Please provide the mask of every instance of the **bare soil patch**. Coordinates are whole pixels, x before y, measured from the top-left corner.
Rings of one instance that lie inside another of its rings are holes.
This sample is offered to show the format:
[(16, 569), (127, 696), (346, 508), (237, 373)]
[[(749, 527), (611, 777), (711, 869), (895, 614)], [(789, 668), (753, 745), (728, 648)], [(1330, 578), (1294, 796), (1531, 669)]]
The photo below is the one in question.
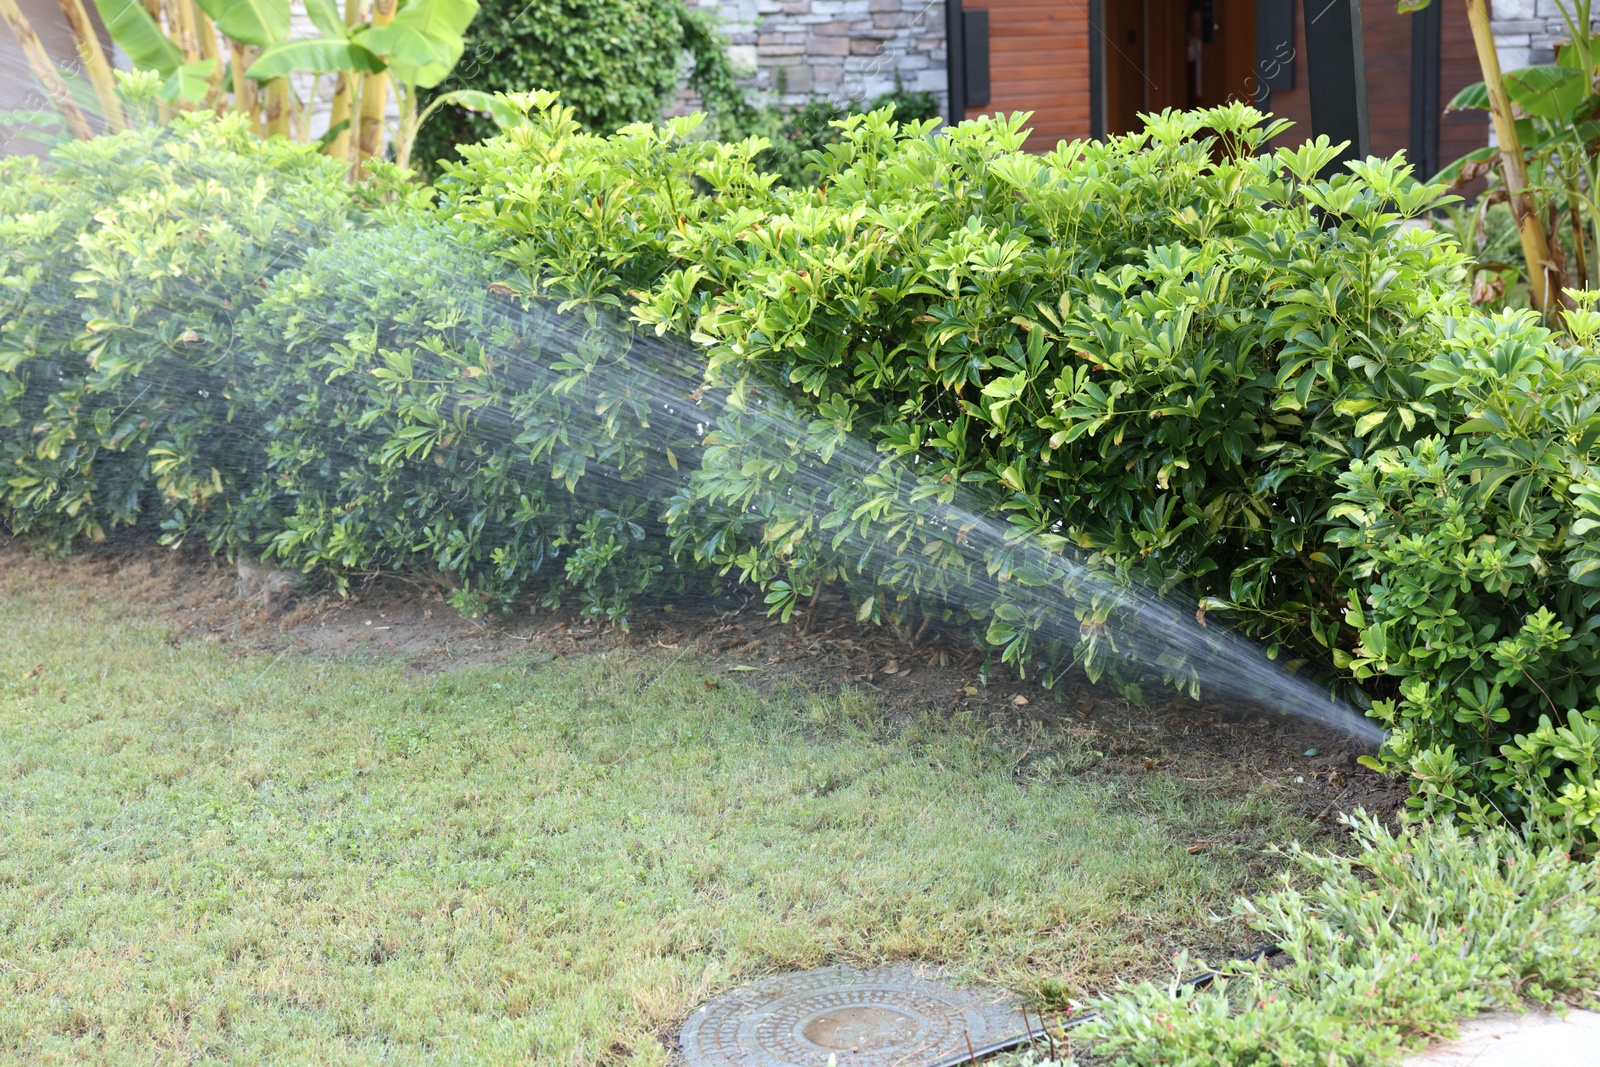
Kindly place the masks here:
[[(240, 657), (259, 653), (402, 657), (413, 671), (443, 671), (476, 664), (583, 657), (620, 649), (650, 650), (693, 661), (708, 673), (707, 685), (741, 685), (766, 693), (832, 693), (849, 686), (870, 691), (889, 716), (927, 712), (971, 715), (1016, 738), (1018, 778), (1055, 773), (1130, 776), (1159, 769), (1194, 788), (1243, 798), (1266, 788), (1328, 831), (1338, 828), (1338, 814), (1359, 808), (1391, 816), (1404, 801), (1404, 783), (1372, 773), (1355, 762), (1367, 746), (1309, 721), (1275, 711), (1159, 693), (1136, 705), (1076, 674), (1048, 690), (992, 663), (985, 678), (982, 651), (947, 634), (921, 641), (858, 622), (842, 598), (825, 598), (806, 624), (768, 619), (759, 595), (749, 591), (640, 607), (627, 631), (595, 624), (566, 611), (467, 619), (447, 605), (444, 585), (379, 575), (345, 596), (286, 592), (254, 575), (242, 582), (236, 565), (191, 549), (173, 551), (130, 536), (63, 558), (41, 555), (18, 541), (0, 544), (0, 570), (20, 570), (33, 580), (79, 586), (84, 597), (113, 597), (170, 626), (172, 643), (199, 641), (223, 644)], [(1196, 850), (1233, 844), (1220, 834), (1193, 842)]]

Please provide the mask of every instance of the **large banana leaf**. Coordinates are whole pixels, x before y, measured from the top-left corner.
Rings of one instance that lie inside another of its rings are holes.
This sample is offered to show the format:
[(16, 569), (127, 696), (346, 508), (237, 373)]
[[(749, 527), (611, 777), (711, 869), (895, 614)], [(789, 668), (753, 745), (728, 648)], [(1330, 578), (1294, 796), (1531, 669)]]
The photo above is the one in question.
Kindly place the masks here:
[(169, 104), (176, 105), (183, 103), (198, 104), (203, 101), (210, 86), (211, 79), (217, 70), (218, 61), (213, 58), (182, 64), (170, 73), (157, 94), (158, 98)]
[(245, 72), (247, 77), (259, 81), (266, 81), (298, 71), (322, 74), (337, 71), (377, 73), (386, 69), (383, 60), (360, 43), (341, 39), (314, 38), (285, 41), (268, 47)]
[(519, 112), (502, 94), (492, 94), (481, 90), (461, 89), (444, 94), (434, 99), (430, 106), (453, 104), (489, 115), (500, 130), (529, 125), (530, 121), (524, 112)]
[(389, 67), (396, 79), (403, 83), (425, 88), (431, 88), (441, 83), (453, 68), (460, 56), (462, 49), (458, 48), (451, 53), (446, 61), (422, 64), (413, 64), (397, 59), (390, 62)]
[(164, 35), (139, 0), (95, 0), (103, 21), (112, 38), (138, 69), (154, 69), (164, 75), (171, 75), (183, 62), (183, 54), (176, 44)]
[(1468, 109), (1489, 110), (1490, 104), (1487, 88), (1484, 82), (1480, 81), (1468, 85), (1459, 91), (1448, 103), (1445, 109), (1446, 114), (1453, 111)]
[(220, 31), (229, 38), (240, 43), (265, 47), (283, 40), (287, 35), (290, 23), (290, 0), (197, 0), (200, 6), (213, 20)]
[(439, 83), (459, 59), (464, 49), (463, 33), (478, 11), (477, 0), (412, 0), (388, 25), (370, 29), (359, 35), (361, 42), (386, 59), (395, 76), (401, 81), (427, 88)]
[(1576, 108), (1588, 95), (1588, 88), (1580, 71), (1556, 64), (1542, 64), (1522, 68), (1506, 73), (1504, 79), (1508, 96), (1526, 114), (1557, 123), (1567, 122)]
[(324, 36), (332, 38), (345, 38), (349, 36), (349, 30), (346, 26), (334, 0), (305, 0), (305, 7), (310, 20)]
[(428, 37), (445, 40), (460, 39), (479, 11), (478, 0), (410, 0), (403, 3), (394, 18), (385, 29), (407, 26)]
[[(1522, 68), (1508, 72), (1504, 76), (1508, 97), (1526, 113), (1554, 122), (1567, 122), (1589, 94), (1580, 71), (1564, 64), (1550, 64)], [(1480, 81), (1464, 87), (1450, 100), (1445, 109), (1446, 113), (1467, 109), (1490, 110), (1490, 104), (1486, 85)]]

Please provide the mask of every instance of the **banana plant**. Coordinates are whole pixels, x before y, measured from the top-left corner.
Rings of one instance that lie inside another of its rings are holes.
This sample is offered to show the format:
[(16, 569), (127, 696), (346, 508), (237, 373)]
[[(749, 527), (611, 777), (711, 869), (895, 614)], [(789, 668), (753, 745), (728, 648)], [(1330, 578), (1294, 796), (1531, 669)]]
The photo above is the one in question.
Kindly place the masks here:
[(281, 77), (293, 71), (343, 74), (353, 83), (352, 75), (361, 74), (359, 109), (349, 104), (344, 122), (358, 114), (363, 117), (358, 133), (360, 157), (366, 158), (381, 152), (381, 138), (375, 145), (369, 131), (379, 127), (391, 83), (400, 106), (400, 123), (395, 142), (397, 162), (406, 167), (420, 122), (417, 109), (417, 90), (434, 87), (447, 76), (464, 51), (464, 33), (479, 9), (477, 0), (413, 0), (383, 9), (385, 0), (376, 0), (372, 20), (351, 27), (338, 17), (330, 0), (306, 0), (308, 13), (323, 37), (280, 42), (265, 49), (245, 73), (247, 77), (258, 81)]
[[(1595, 194), (1600, 172), (1600, 96), (1596, 83), (1600, 40), (1581, 30), (1589, 24), (1589, 1), (1561, 5), (1573, 37), (1556, 49), (1555, 62), (1517, 69), (1504, 74), (1505, 93), (1514, 110), (1516, 132), (1531, 190), (1543, 200), (1552, 236), (1551, 251), (1559, 266), (1572, 276), (1579, 290), (1589, 288), (1600, 249), (1600, 201)], [(1447, 110), (1492, 109), (1485, 83), (1468, 86), (1452, 99)], [(1488, 150), (1479, 150), (1450, 165), (1442, 176), (1452, 179), (1469, 177), (1487, 166)], [(1564, 221), (1573, 257), (1569, 265), (1555, 236)]]
[[(346, 0), (342, 12), (333, 0), (300, 0), (319, 37), (290, 38), (291, 0), (94, 0), (109, 31), (138, 69), (157, 71), (163, 82), (157, 98), (169, 109), (230, 107), (250, 115), (260, 133), (310, 139), (310, 112), (323, 76), (337, 76), (329, 131), (321, 139), (326, 153), (351, 160), (353, 176), (361, 173), (361, 162), (383, 155), (388, 132), (384, 123), (391, 86), (399, 103), (400, 120), (394, 143), (397, 162), (407, 166), (418, 127), (417, 92), (442, 82), (464, 51), (464, 33), (479, 9), (477, 0)], [(310, 74), (314, 84), (303, 100), (295, 97), (290, 77)]]
[[(1445, 110), (1481, 109), (1490, 113), (1498, 144), (1476, 150), (1446, 166), (1438, 178), (1461, 183), (1481, 175), (1498, 177), (1481, 204), (1507, 201), (1515, 221), (1527, 271), (1530, 303), (1546, 313), (1561, 308), (1567, 278), (1573, 275), (1579, 289), (1587, 289), (1600, 245), (1600, 201), (1596, 197), (1600, 143), (1600, 94), (1596, 87), (1597, 61), (1596, 39), (1591, 34), (1591, 0), (1554, 0), (1569, 30), (1570, 40), (1556, 50), (1556, 62), (1501, 72), (1484, 0), (1467, 0), (1468, 17), (1485, 80), (1462, 89)], [(1569, 265), (1558, 235), (1563, 213), (1570, 231), (1573, 256)], [(1400, 12), (1424, 9), (1431, 0), (1402, 0)]]

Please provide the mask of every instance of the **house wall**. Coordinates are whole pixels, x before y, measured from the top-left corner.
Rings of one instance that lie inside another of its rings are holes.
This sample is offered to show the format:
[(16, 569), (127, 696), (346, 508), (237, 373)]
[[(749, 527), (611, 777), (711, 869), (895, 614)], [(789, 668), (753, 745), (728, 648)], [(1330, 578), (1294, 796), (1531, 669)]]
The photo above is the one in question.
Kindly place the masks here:
[[(1556, 0), (1492, 0), (1490, 9), (1492, 29), (1502, 70), (1508, 71), (1524, 66), (1554, 62), (1554, 49), (1556, 44), (1569, 38), (1568, 27)], [(1596, 18), (1595, 25), (1600, 27), (1600, 18)]]
[(1089, 25), (1085, 6), (1046, 0), (964, 0), (965, 9), (989, 11), (991, 97), (987, 107), (967, 109), (966, 118), (999, 112), (1032, 111), (1028, 149), (1047, 152), (1060, 140), (1087, 137), (1091, 128)]
[[(1412, 15), (1398, 14), (1394, 0), (1367, 0), (1363, 4), (1363, 48), (1367, 72), (1370, 153), (1386, 156), (1411, 148)], [(1451, 0), (1433, 0), (1440, 5), (1440, 78), (1439, 99), (1441, 108), (1463, 87), (1482, 80), (1464, 4)], [(1305, 63), (1306, 43), (1305, 4), (1296, 13), (1294, 54), (1296, 71), (1293, 90), (1271, 92), (1265, 107), (1276, 115), (1296, 123), (1277, 143), (1294, 143), (1311, 136), (1309, 100)], [(1487, 122), (1482, 112), (1459, 112), (1441, 117), (1439, 127), (1439, 158), (1442, 166), (1487, 143)]]
[[(731, 43), (729, 54), (736, 67), (753, 72), (743, 83), (770, 102), (796, 107), (816, 98), (844, 101), (866, 101), (896, 88), (897, 77), (906, 90), (934, 92), (942, 110), (947, 102), (947, 84), (943, 0), (692, 0), (697, 6), (714, 11)], [(687, 95), (680, 100), (679, 109), (695, 104)]]

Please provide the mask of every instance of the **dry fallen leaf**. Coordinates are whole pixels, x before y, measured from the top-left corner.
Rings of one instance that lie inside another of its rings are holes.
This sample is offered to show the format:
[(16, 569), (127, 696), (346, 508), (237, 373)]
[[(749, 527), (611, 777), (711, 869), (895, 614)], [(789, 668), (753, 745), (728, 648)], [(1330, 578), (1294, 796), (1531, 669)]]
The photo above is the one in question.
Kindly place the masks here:
[(1204, 851), (1206, 847), (1204, 843), (1197, 843), (1190, 846), (1186, 850), (1188, 854), (1196, 854)]
[(45, 664), (41, 662), (24, 674), (24, 678), (32, 678), (38, 676), (45, 668)]

